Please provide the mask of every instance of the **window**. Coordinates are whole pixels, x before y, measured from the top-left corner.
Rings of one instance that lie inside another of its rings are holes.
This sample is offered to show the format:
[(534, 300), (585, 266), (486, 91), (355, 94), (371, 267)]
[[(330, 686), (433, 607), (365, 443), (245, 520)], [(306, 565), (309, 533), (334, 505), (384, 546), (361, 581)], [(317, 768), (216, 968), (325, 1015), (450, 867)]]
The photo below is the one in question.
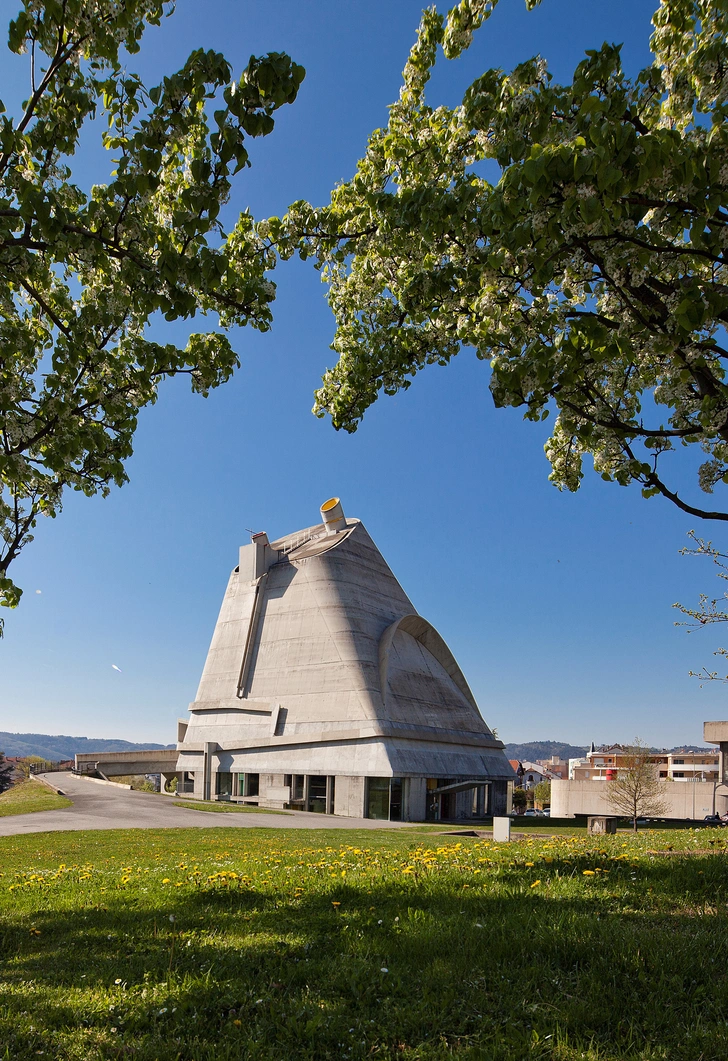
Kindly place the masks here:
[(471, 812), (473, 817), (483, 817), (486, 811), (487, 797), (488, 789), (486, 785), (481, 785), (474, 788), (472, 794), (472, 803)]
[(390, 786), (389, 819), (393, 821), (402, 821), (402, 796), (403, 784), (401, 778), (392, 778)]
[(255, 773), (238, 773), (236, 779), (236, 783), (234, 795), (241, 797), (250, 797), (259, 795), (259, 774)]
[(375, 777), (369, 777), (367, 785), (367, 817), (371, 819), (384, 820), (389, 820), (389, 778)]
[(674, 772), (673, 775), (674, 778), (684, 778), (684, 772)]
[[(372, 819), (398, 821), (403, 820), (404, 806), (405, 780), (398, 777), (392, 778), (368, 778), (367, 783), (367, 817)], [(441, 804), (445, 797), (433, 797), (433, 813), (428, 809), (428, 817), (439, 817), (442, 810)]]
[(674, 765), (684, 765), (684, 759), (674, 759), (673, 761)]
[(230, 797), (232, 794), (232, 772), (218, 772), (216, 776), (216, 795), (223, 797)]
[(308, 779), (308, 799), (307, 810), (313, 812), (322, 813), (326, 813), (327, 809), (327, 776), (310, 776)]

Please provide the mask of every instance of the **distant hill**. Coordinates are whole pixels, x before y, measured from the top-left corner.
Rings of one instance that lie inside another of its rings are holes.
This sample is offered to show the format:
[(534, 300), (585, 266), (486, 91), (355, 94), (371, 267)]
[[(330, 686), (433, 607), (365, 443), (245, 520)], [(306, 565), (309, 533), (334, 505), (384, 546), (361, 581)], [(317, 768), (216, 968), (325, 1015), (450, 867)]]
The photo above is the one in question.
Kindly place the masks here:
[[(505, 745), (505, 751), (508, 758), (533, 762), (550, 758), (557, 754), (563, 761), (572, 758), (578, 758), (586, 755), (588, 748), (555, 741), (537, 741), (524, 743), (510, 743)], [(649, 751), (658, 752), (663, 751), (680, 752), (716, 752), (716, 747), (711, 747), (688, 745), (683, 745), (670, 749), (652, 747)], [(597, 744), (597, 750), (601, 747)]]
[(111, 752), (173, 748), (174, 744), (163, 745), (152, 743), (134, 743), (119, 739), (98, 739), (60, 735), (25, 733), (0, 732), (0, 750), (8, 757), (36, 755), (51, 761), (72, 759), (76, 753)]
[(574, 746), (564, 742), (554, 741), (535, 741), (524, 743), (510, 743), (505, 745), (505, 751), (508, 758), (533, 762), (543, 759), (548, 759), (555, 755), (559, 756), (562, 760), (583, 757), (589, 748), (580, 746)]

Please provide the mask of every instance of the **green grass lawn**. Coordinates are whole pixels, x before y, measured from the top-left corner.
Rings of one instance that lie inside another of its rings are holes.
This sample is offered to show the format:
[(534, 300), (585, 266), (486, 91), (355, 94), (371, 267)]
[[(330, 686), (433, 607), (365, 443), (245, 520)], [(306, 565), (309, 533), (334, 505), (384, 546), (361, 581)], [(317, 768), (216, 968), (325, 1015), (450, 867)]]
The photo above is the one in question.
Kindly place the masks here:
[(287, 812), (283, 811), (242, 804), (213, 801), (189, 800), (174, 800), (172, 805), (189, 809), (217, 813), (237, 813), (254, 812), (260, 814), (287, 814)]
[(30, 779), (17, 783), (8, 790), (0, 795), (0, 817), (58, 809), (72, 805), (72, 801), (57, 794), (41, 782)]
[(601, 838), (536, 836), (505, 846), (483, 839), (386, 831), (302, 831), (283, 828), (245, 830), (148, 830), (27, 835), (0, 840), (0, 1059), (132, 1059), (136, 1061), (297, 1061), (301, 1059), (427, 1061), (456, 1058), (477, 1061), (724, 1061), (728, 1054), (728, 984), (724, 972), (728, 941), (728, 880), (725, 841), (712, 829)]

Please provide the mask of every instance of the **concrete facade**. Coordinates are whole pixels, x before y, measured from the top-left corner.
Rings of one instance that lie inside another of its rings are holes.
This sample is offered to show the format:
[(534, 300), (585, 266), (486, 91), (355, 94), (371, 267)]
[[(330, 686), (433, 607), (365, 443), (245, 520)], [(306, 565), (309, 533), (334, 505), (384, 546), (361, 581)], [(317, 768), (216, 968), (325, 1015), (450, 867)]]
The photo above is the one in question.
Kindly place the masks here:
[(189, 721), (179, 722), (177, 769), (181, 791), (198, 798), (221, 798), (349, 816), (411, 819), (480, 817), (485, 813), (506, 813), (512, 772), (502, 746), (485, 723), (455, 658), (434, 627), (416, 611), (359, 519), (346, 519), (337, 498), (321, 506), (322, 522), (272, 542), (262, 533), (240, 549), (239, 562), (230, 577)]

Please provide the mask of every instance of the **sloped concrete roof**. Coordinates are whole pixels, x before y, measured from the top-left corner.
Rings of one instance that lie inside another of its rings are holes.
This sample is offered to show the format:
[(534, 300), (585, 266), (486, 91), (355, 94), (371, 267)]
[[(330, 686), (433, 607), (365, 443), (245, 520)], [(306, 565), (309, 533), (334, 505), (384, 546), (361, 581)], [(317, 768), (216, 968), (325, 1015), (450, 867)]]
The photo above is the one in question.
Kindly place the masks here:
[[(264, 535), (255, 536), (251, 545), (241, 549), (240, 565), (232, 572), (180, 752), (199, 753), (205, 741), (215, 742), (232, 769), (386, 776), (473, 776), (511, 780), (513, 773), (498, 741), (481, 716), (466, 679), (443, 639), (414, 607), (361, 522), (349, 519), (333, 534), (321, 523), (269, 543)], [(189, 757), (179, 768), (195, 769)]]

